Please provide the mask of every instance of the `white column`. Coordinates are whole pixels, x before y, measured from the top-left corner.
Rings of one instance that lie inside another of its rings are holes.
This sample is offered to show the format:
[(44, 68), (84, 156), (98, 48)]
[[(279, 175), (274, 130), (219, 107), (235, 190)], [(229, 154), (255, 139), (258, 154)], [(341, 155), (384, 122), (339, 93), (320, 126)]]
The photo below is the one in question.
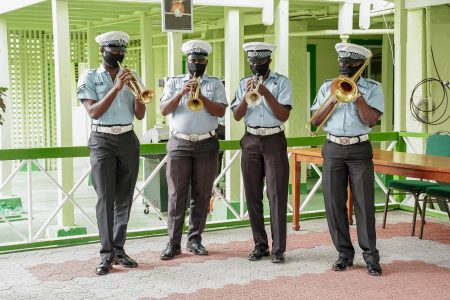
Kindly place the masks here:
[[(0, 40), (0, 64), (3, 68), (0, 72), (0, 87), (5, 87), (10, 89), (9, 72), (8, 49), (8, 33), (5, 15), (0, 15), (0, 36), (5, 37)], [(6, 106), (6, 113), (1, 112), (4, 120), (2, 125), (0, 125), (0, 148), (2, 149), (11, 148), (11, 119), (12, 103), (10, 97), (10, 91), (6, 91), (6, 95), (3, 99)], [(11, 172), (11, 161), (0, 161), (0, 183), (4, 182)], [(2, 195), (10, 195), (12, 191), (12, 187), (9, 183), (1, 192)]]
[[(69, 21), (68, 0), (52, 0), (53, 35), (54, 41), (55, 77), (56, 106), (57, 126), (57, 147), (72, 146), (72, 129), (66, 124), (72, 124), (72, 111), (71, 98), (67, 95), (72, 95), (70, 82), (71, 74), (70, 47), (70, 42)], [(58, 159), (58, 179), (64, 190), (68, 192), (73, 185), (73, 159), (67, 158), (65, 159)], [(59, 226), (70, 225), (74, 225), (74, 216), (73, 205), (68, 203), (63, 208), (58, 217)], [(58, 190), (58, 200), (62, 202), (63, 194)]]
[[(418, 10), (411, 10), (407, 12), (407, 22), (410, 26), (407, 26), (407, 33), (408, 41), (406, 45), (406, 51), (407, 55), (406, 60), (406, 76), (405, 81), (407, 98), (405, 103), (409, 104), (411, 94), (416, 84), (424, 78), (426, 78), (427, 56), (426, 47), (425, 24), (425, 12), (422, 8)], [(405, 105), (406, 123), (406, 130), (412, 132), (426, 132), (427, 126), (424, 124), (418, 121), (412, 116), (409, 105)], [(424, 151), (424, 139), (411, 139), (410, 141), (414, 149), (420, 153)], [(414, 97), (422, 97), (427, 98), (426, 85), (422, 85), (419, 89), (415, 91)], [(427, 102), (423, 102), (422, 109), (428, 109)], [(419, 98), (415, 103), (419, 104)]]
[[(213, 58), (213, 70), (212, 75), (214, 76), (223, 77), (223, 71), (222, 66), (223, 62), (222, 47), (223, 43), (218, 41), (213, 43), (213, 50), (212, 54)], [(213, 38), (216, 39), (222, 38), (223, 36), (222, 32), (220, 30), (216, 29), (213, 33)]]
[[(145, 12), (141, 12), (140, 19), (141, 48), (141, 76), (144, 83), (147, 89), (155, 90), (155, 80), (153, 60), (153, 41), (152, 22), (151, 17), (145, 16)], [(146, 115), (142, 123), (143, 124), (142, 128), (143, 132), (145, 132), (150, 129), (154, 127), (156, 118), (156, 103), (157, 99), (146, 106)]]
[(168, 76), (180, 75), (182, 71), (182, 53), (181, 49), (182, 41), (182, 33), (168, 32), (167, 34), (168, 64), (168, 68), (167, 72)]
[(99, 66), (99, 48), (100, 48), (98, 44), (95, 40), (96, 35), (97, 37), (97, 32), (92, 25), (92, 22), (88, 22), (87, 25), (87, 51), (88, 67), (91, 68), (98, 68)]
[[(182, 41), (182, 33), (168, 32), (167, 35), (167, 75), (169, 77), (182, 74), (182, 53), (181, 49)], [(167, 126), (170, 126), (171, 115), (166, 116)]]
[(275, 5), (274, 23), (275, 37), (275, 43), (277, 47), (273, 56), (275, 61), (274, 68), (275, 71), (286, 76), (290, 75), (289, 74), (289, 0), (276, 0)]
[[(225, 87), (227, 98), (230, 104), (233, 100), (241, 78), (242, 78), (241, 72), (243, 72), (243, 62), (242, 58), (244, 53), (242, 49), (243, 31), (243, 25), (241, 21), (239, 10), (234, 8), (225, 8), (225, 40), (224, 44), (225, 48)], [(244, 133), (244, 125), (243, 121), (237, 122), (234, 119), (230, 110), (227, 110), (225, 117), (226, 135), (226, 139), (240, 139)], [(226, 176), (226, 193), (230, 199), (239, 199), (239, 168), (237, 163)], [(228, 163), (231, 158), (230, 151), (226, 151), (226, 162)]]
[[(393, 85), (392, 87), (393, 79), (393, 68), (392, 70), (393, 62), (393, 50), (390, 43), (391, 43), (392, 39), (390, 39), (388, 35), (383, 35), (382, 56), (382, 82), (384, 97), (384, 112), (381, 118), (381, 132), (389, 132), (393, 130), (393, 95)], [(382, 142), (382, 149), (386, 149), (388, 142)]]
[(395, 55), (394, 59), (395, 63), (394, 76), (394, 131), (402, 131), (406, 130), (406, 97), (407, 99), (406, 90), (406, 59), (407, 51), (406, 53), (407, 44), (406, 46), (407, 38), (407, 20), (405, 6), (405, 0), (395, 0), (394, 31), (395, 29), (394, 40)]

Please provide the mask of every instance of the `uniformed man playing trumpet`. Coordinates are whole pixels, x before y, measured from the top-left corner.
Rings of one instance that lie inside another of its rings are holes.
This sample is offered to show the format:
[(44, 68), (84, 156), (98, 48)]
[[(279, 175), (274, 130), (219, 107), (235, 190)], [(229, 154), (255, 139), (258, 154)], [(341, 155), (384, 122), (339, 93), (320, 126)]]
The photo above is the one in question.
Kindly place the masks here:
[(113, 263), (130, 268), (137, 267), (138, 263), (126, 254), (124, 248), (133, 195), (139, 169), (139, 151), (140, 143), (134, 132), (132, 123), (135, 117), (140, 120), (145, 116), (145, 105), (139, 101), (140, 95), (136, 95), (127, 84), (131, 77), (140, 80), (136, 73), (128, 69), (120, 69), (119, 65), (124, 59), (129, 38), (128, 33), (115, 31), (105, 33), (96, 37), (102, 57), (102, 64), (98, 69), (89, 70), (80, 76), (78, 83), (78, 97), (83, 104), (92, 120), (92, 130), (89, 142), (92, 182), (98, 197), (96, 208), (96, 213), (101, 245), (100, 255), (101, 261), (95, 271), (99, 276), (109, 273)]
[(241, 163), (246, 199), (255, 246), (249, 255), (249, 260), (257, 261), (270, 254), (267, 234), (265, 229), (264, 220), (263, 198), (264, 176), (266, 180), (267, 192), (269, 200), (272, 238), (272, 263), (281, 263), (285, 261), (284, 253), (286, 249), (286, 220), (289, 173), (289, 165), (287, 155), (287, 145), (283, 123), (289, 118), (291, 107), (291, 85), (287, 77), (270, 71), (271, 55), (276, 46), (272, 44), (259, 42), (243, 44), (243, 49), (247, 52), (249, 64), (253, 75), (242, 79), (231, 106), (235, 118), (238, 122), (243, 118), (246, 125), (246, 131), (241, 141), (242, 152)]
[(202, 244), (202, 239), (201, 235), (204, 229), (210, 200), (217, 167), (219, 144), (216, 134), (216, 129), (218, 125), (218, 118), (224, 115), (227, 104), (224, 86), (220, 79), (206, 75), (205, 71), (208, 61), (208, 54), (213, 50), (209, 43), (198, 40), (192, 40), (182, 44), (182, 50), (187, 56), (187, 67), (190, 73), (170, 78), (166, 83), (160, 105), (161, 115), (171, 115), (170, 125), (171, 135), (167, 145), (168, 158), (167, 167), (167, 175), (169, 199), (168, 208), (168, 225), (169, 241), (166, 247), (162, 252), (160, 258), (164, 260), (172, 259), (181, 252), (181, 243), (185, 212), (189, 186), (191, 185), (191, 197), (187, 249), (197, 255), (207, 255), (208, 251)]

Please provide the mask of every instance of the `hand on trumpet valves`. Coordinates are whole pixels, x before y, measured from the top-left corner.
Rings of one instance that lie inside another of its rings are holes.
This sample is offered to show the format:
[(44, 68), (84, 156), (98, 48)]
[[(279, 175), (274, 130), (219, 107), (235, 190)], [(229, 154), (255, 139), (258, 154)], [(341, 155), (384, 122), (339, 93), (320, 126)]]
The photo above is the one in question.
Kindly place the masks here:
[(116, 78), (115, 87), (120, 91), (123, 87), (128, 81), (131, 77), (131, 71), (128, 69), (121, 69)]
[(253, 90), (258, 86), (258, 89), (256, 90), (261, 96), (265, 96), (270, 91), (263, 85), (262, 78), (253, 76), (253, 78), (247, 81), (247, 83), (246, 87), (247, 93), (252, 91)]
[[(198, 83), (198, 82), (197, 78), (193, 77), (186, 83), (182, 91), (183, 95), (189, 93), (193, 91), (196, 91)], [(201, 94), (201, 89), (199, 89), (199, 97)]]

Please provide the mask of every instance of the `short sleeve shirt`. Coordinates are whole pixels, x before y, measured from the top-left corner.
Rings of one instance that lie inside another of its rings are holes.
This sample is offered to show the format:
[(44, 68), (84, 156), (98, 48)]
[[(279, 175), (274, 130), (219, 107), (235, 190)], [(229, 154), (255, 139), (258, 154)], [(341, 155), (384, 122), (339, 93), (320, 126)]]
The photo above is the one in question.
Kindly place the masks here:
[[(275, 127), (280, 126), (284, 123), (276, 118), (268, 104), (267, 104), (263, 95), (261, 98), (261, 104), (256, 106), (248, 106), (244, 119), (245, 124), (251, 127)], [(286, 76), (276, 73), (270, 71), (268, 78), (263, 82), (264, 86), (268, 89), (279, 103), (292, 108), (292, 90), (290, 81)], [(253, 78), (250, 76), (242, 79), (236, 92), (235, 97), (231, 105), (231, 110), (234, 110), (245, 98), (247, 82)]]
[[(98, 69), (88, 70), (81, 75), (78, 81), (77, 89), (78, 99), (82, 101), (89, 99), (101, 102), (108, 92), (113, 88), (115, 83), (113, 82), (109, 73), (102, 64)], [(124, 85), (123, 89), (119, 92), (109, 108), (103, 115), (96, 120), (92, 120), (93, 124), (102, 125), (124, 125), (132, 123), (134, 119), (134, 114), (135, 96), (130, 88), (126, 85)], [(135, 77), (140, 81), (143, 87), (142, 82), (138, 75), (133, 71)]]
[[(358, 115), (356, 103), (352, 102), (353, 103), (339, 103), (336, 109), (324, 125), (323, 130), (335, 136), (357, 136), (369, 133), (371, 128), (362, 123)], [(382, 86), (379, 82), (361, 77), (358, 81), (357, 84), (359, 91), (364, 98), (368, 105), (382, 113), (384, 112), (384, 98)], [(322, 85), (311, 108), (312, 111), (316, 111), (326, 99), (330, 93), (330, 87), (332, 80), (327, 80)]]
[[(191, 111), (187, 106), (189, 96), (189, 92), (182, 97), (177, 108), (171, 113), (170, 129), (185, 134), (202, 134), (216, 129), (218, 125), (218, 118), (208, 112), (203, 107), (200, 111), (196, 112)], [(200, 87), (202, 95), (212, 101), (228, 106), (224, 85), (219, 78), (210, 76), (204, 74), (200, 80)], [(171, 99), (177, 94), (181, 92), (185, 85), (190, 79), (189, 73), (184, 75), (176, 76), (169, 79), (165, 84), (163, 94), (160, 101), (162, 103)]]

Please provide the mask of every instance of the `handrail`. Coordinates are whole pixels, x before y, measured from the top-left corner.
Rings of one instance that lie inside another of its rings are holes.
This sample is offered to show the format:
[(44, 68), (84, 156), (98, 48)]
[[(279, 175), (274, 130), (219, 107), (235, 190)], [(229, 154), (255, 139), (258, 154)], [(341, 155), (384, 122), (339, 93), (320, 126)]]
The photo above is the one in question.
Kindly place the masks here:
[[(46, 172), (37, 161), (39, 159), (49, 159), (85, 157), (89, 157), (89, 150), (87, 146), (77, 146), (75, 147), (60, 147), (17, 149), (4, 149), (0, 150), (0, 161), (13, 160), (20, 160), (21, 162), (12, 174), (2, 183), (0, 181), (0, 190), (5, 186), (23, 165), (28, 165), (28, 204), (28, 239), (2, 215), (1, 219), (6, 223), (21, 237), (24, 248), (27, 244), (32, 245), (37, 242), (44, 241), (40, 236), (43, 231), (54, 218), (61, 208), (66, 202), (71, 202), (80, 209), (83, 214), (87, 217), (90, 224), (94, 223), (85, 212), (72, 198), (73, 193), (86, 178), (89, 170), (87, 170), (78, 182), (72, 187), (70, 191), (64, 191), (61, 186), (56, 180), (50, 179), (63, 193), (65, 197), (52, 212), (43, 225), (39, 226), (38, 232), (32, 232), (31, 223), (33, 218), (32, 213), (31, 169), (31, 164), (36, 163), (41, 171)], [(408, 137), (426, 137), (426, 135), (421, 133), (397, 132), (379, 132), (370, 134), (370, 141), (381, 142), (383, 141), (402, 144), (402, 147), (396, 147), (397, 151), (404, 151), (404, 139)], [(214, 191), (236, 218), (232, 223), (229, 220), (225, 221), (221, 221), (217, 224), (213, 222), (216, 227), (221, 224), (247, 224), (245, 219), (247, 215), (243, 213), (244, 198), (241, 194), (240, 212), (236, 211), (224, 196), (220, 194), (220, 192), (214, 185)], [(326, 137), (322, 135), (314, 137), (299, 137), (287, 138), (288, 147), (298, 147), (321, 146)], [(141, 144), (140, 149), (140, 155), (144, 156), (148, 154), (166, 154), (166, 143), (156, 143), (154, 144)], [(225, 151), (230, 150), (235, 152), (233, 157), (236, 158), (240, 152), (240, 140), (228, 140), (226, 141), (220, 141), (220, 150)], [(137, 193), (134, 200), (141, 196), (148, 205), (149, 201), (142, 192), (146, 184), (151, 178), (151, 176), (144, 181), (144, 185), (136, 189)], [(223, 176), (229, 166), (222, 171), (220, 176)], [(92, 234), (88, 234), (85, 238), (92, 239)], [(15, 241), (11, 247), (18, 247)], [(0, 245), (0, 251), (7, 246)], [(156, 168), (153, 173), (159, 172), (159, 168)], [(161, 229), (151, 229), (157, 232)], [(129, 234), (136, 234), (130, 231)], [(318, 212), (308, 212), (313, 214)], [(163, 160), (160, 165), (164, 163)]]
[[(36, 159), (59, 158), (89, 157), (89, 150), (87, 146), (75, 146), (73, 147), (56, 147), (34, 148), (20, 149), (22, 148), (12, 149), (0, 149), (0, 161), (9, 160), (25, 160)], [(324, 135), (313, 137), (297, 137), (287, 138), (288, 147), (303, 146), (317, 146), (322, 144), (325, 139)], [(392, 141), (397, 140), (401, 136), (412, 136), (416, 133), (399, 132), (381, 132), (377, 133), (371, 133), (369, 138), (373, 141)], [(151, 144), (141, 144), (140, 149), (140, 155), (166, 153), (166, 143), (155, 143)], [(239, 150), (240, 148), (239, 140), (228, 140), (224, 141), (219, 141), (221, 150)], [(418, 134), (421, 136), (424, 134), (417, 133)]]

